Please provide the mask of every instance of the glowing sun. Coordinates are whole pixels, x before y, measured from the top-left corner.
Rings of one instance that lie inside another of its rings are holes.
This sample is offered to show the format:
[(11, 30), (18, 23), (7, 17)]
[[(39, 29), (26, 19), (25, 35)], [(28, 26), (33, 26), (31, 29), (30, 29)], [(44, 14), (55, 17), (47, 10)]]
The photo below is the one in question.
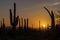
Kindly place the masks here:
[(46, 25), (44, 24), (42, 25), (43, 29), (46, 29)]
[(46, 26), (44, 23), (43, 27), (45, 28)]

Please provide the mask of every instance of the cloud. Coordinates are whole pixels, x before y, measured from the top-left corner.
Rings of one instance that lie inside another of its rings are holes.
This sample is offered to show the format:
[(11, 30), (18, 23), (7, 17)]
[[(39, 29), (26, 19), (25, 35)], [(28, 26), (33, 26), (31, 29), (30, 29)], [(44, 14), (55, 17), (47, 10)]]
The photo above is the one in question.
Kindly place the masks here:
[(42, 4), (45, 6), (55, 6), (60, 5), (60, 2), (54, 2), (52, 3), (48, 3)]
[(52, 6), (60, 5), (60, 2), (54, 2), (56, 3), (52, 3)]

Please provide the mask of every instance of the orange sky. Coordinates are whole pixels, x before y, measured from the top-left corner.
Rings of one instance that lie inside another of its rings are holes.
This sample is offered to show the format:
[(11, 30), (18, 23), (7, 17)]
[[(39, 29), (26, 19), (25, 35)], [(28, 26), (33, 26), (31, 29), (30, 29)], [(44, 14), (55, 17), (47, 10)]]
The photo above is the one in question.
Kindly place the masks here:
[(34, 1), (30, 0), (8, 0), (10, 1), (5, 0), (3, 1), (1, 0), (0, 3), (0, 21), (1, 21), (3, 17), (5, 19), (5, 23), (7, 27), (8, 26), (10, 25), (9, 20), (9, 9), (11, 8), (13, 12), (13, 3), (16, 2), (16, 8), (17, 12), (16, 10), (17, 15), (21, 18), (21, 17), (26, 18), (28, 17), (29, 19), (29, 26), (32, 26), (33, 23), (34, 28), (38, 28), (39, 26), (39, 19), (40, 21), (40, 25), (44, 25), (45, 23), (45, 25), (49, 24), (50, 25), (51, 24), (51, 20), (49, 15), (45, 9), (42, 7), (46, 6), (50, 11), (53, 10), (55, 14), (57, 11), (58, 10), (60, 10), (60, 5), (59, 7), (60, 3), (60, 0), (32, 0)]

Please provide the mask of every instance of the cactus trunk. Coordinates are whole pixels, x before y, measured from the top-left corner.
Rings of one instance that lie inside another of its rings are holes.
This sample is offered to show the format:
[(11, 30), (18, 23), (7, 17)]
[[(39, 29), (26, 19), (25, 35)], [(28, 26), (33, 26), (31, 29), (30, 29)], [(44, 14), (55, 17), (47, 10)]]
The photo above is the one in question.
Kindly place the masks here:
[(52, 28), (54, 31), (55, 23), (53, 11), (51, 11), (52, 15), (51, 13), (52, 17), (51, 15), (51, 22)]

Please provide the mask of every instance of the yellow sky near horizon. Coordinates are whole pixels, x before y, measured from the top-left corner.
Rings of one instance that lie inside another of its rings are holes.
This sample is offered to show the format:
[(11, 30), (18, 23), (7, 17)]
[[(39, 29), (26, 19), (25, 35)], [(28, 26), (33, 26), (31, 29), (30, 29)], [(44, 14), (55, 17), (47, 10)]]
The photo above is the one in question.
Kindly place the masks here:
[(39, 28), (39, 21), (40, 19), (40, 24), (41, 26), (49, 24), (50, 25), (51, 25), (51, 21), (50, 17), (48, 13), (43, 7), (46, 6), (49, 10), (49, 11), (53, 10), (54, 11), (54, 15), (59, 9), (60, 11), (60, 0), (46, 0), (48, 1), (44, 0), (32, 0), (34, 1), (30, 0), (26, 0), (28, 1), (22, 0), (11, 0), (9, 1), (5, 0), (7, 1), (3, 0), (5, 1), (0, 1), (0, 20), (1, 22), (3, 17), (5, 20), (5, 22), (6, 26), (10, 26), (10, 22), (9, 18), (10, 14), (9, 16), (9, 10), (11, 7), (13, 13), (13, 6), (14, 8), (13, 3), (16, 2), (16, 15), (18, 15), (21, 19), (21, 17), (26, 18), (28, 17), (29, 19), (29, 26), (32, 26), (32, 23), (34, 28)]

